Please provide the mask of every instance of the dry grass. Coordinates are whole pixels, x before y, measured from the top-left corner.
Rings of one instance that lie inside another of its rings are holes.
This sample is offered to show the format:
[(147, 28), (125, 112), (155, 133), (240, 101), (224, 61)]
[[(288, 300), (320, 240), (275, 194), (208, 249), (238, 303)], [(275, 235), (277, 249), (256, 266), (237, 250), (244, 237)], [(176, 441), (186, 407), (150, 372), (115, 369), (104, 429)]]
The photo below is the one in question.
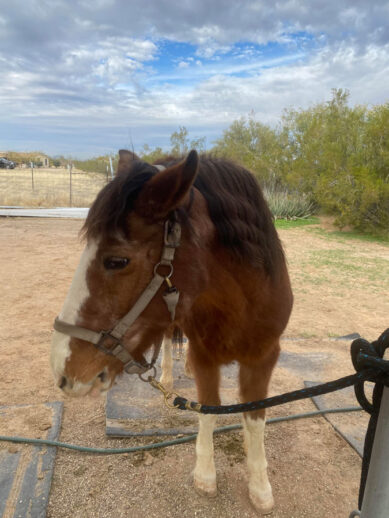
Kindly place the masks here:
[(34, 169), (34, 186), (32, 182), (31, 169), (16, 169), (12, 170), (0, 169), (0, 205), (35, 207), (59, 207), (64, 206), (89, 207), (98, 193), (107, 181), (106, 176), (98, 173), (87, 173), (74, 169), (72, 173), (72, 188), (70, 193), (70, 175), (68, 170), (64, 168), (52, 169)]

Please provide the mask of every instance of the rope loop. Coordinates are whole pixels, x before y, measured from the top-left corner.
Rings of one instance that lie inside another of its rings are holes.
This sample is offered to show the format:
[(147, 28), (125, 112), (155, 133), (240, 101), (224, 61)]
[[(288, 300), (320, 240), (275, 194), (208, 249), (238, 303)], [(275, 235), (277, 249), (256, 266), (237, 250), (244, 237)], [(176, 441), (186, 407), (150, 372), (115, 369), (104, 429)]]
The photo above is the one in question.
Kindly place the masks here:
[(387, 348), (389, 348), (389, 329), (386, 329), (377, 340), (371, 343), (363, 339), (354, 340), (351, 346), (351, 354), (354, 367), (356, 371), (360, 371), (366, 368), (373, 367), (382, 371), (385, 375), (389, 375), (389, 361), (383, 360), (383, 357)]
[(353, 341), (351, 347), (351, 354), (353, 365), (358, 373), (367, 369), (374, 368), (374, 374), (372, 378), (368, 378), (357, 382), (354, 387), (356, 397), (363, 409), (371, 415), (374, 411), (374, 405), (367, 399), (365, 392), (365, 381), (372, 381), (381, 383), (389, 387), (389, 361), (383, 360), (386, 349), (389, 348), (389, 329), (386, 329), (377, 340), (371, 343), (363, 339), (358, 339)]

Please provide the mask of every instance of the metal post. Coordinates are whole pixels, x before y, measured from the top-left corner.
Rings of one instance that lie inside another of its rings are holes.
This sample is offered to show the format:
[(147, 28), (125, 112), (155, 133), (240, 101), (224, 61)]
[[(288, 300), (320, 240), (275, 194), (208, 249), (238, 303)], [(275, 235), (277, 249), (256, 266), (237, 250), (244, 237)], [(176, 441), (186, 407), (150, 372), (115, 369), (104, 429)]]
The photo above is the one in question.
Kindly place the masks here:
[(112, 159), (113, 158), (109, 157), (110, 168), (111, 174), (111, 179), (115, 178), (114, 177), (113, 167), (112, 163)]
[(68, 164), (69, 172), (69, 206), (72, 207), (72, 170), (73, 166), (72, 164)]
[(32, 185), (32, 189), (34, 192), (34, 174), (33, 172), (34, 166), (33, 162), (30, 162), (31, 167), (31, 171)]
[(389, 388), (385, 386), (383, 391), (375, 436), (365, 490), (363, 500), (361, 514), (361, 518), (389, 518)]

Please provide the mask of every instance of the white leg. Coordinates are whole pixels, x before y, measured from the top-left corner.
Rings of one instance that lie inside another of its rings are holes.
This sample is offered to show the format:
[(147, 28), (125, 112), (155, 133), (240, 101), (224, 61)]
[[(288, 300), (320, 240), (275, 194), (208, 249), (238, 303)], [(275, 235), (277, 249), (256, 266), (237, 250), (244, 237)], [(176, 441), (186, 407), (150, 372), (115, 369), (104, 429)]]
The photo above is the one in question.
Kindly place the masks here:
[(260, 418), (254, 419), (249, 416), (245, 415), (243, 419), (243, 424), (244, 438), (247, 456), (247, 463), (249, 475), (249, 496), (255, 508), (263, 514), (267, 514), (272, 511), (274, 504), (272, 493), (272, 489), (267, 476), (267, 464), (264, 446), (264, 434), (265, 420)]
[(184, 349), (185, 358), (184, 369), (184, 370), (185, 375), (189, 378), (193, 380), (194, 376), (189, 359), (189, 349), (188, 351), (189, 345), (189, 341)]
[(171, 390), (173, 387), (173, 346), (171, 338), (164, 337), (162, 347), (162, 363), (161, 361), (162, 372), (160, 382), (166, 389)]
[(183, 346), (182, 342), (180, 342), (175, 346), (176, 358), (177, 360), (181, 360), (183, 356)]
[(216, 415), (199, 415), (199, 430), (196, 443), (196, 464), (194, 472), (194, 484), (196, 489), (202, 494), (209, 496), (215, 496), (217, 492), (216, 479), (216, 471), (214, 461), (213, 433), (216, 422)]

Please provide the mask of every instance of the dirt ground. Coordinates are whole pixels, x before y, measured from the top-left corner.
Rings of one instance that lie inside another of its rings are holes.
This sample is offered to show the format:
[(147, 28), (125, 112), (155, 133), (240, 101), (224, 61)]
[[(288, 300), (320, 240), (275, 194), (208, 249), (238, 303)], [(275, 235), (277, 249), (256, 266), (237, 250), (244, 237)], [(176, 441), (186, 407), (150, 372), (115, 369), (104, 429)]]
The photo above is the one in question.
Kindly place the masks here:
[[(65, 405), (60, 440), (84, 445), (106, 447), (122, 447), (145, 443), (151, 439), (106, 439), (104, 401), (100, 399), (67, 399), (54, 385), (48, 362), (52, 321), (61, 308), (82, 248), (77, 236), (82, 222), (77, 220), (10, 218), (0, 220), (0, 265), (2, 292), (0, 300), (0, 405), (27, 404), (63, 400)], [(148, 453), (104, 456), (94, 456), (63, 450), (58, 450), (48, 510), (48, 518), (194, 517), (211, 518), (257, 516), (248, 499), (246, 472), (240, 431), (215, 437), (215, 457), (218, 474), (218, 496), (212, 500), (199, 496), (192, 490), (191, 475), (194, 463), (194, 444), (190, 443)], [(295, 296), (295, 307), (286, 336), (297, 340), (283, 340), (283, 350), (296, 353), (328, 353), (329, 360), (322, 372), (312, 372), (311, 380), (330, 380), (353, 372), (346, 342), (334, 342), (330, 337), (356, 332), (368, 339), (375, 339), (388, 325), (389, 304), (388, 293), (389, 246), (383, 244), (336, 238), (327, 235), (322, 227), (316, 226), (279, 231), (286, 249)], [(302, 518), (307, 517), (344, 518), (356, 507), (360, 473), (360, 458), (323, 418), (268, 425), (266, 436), (267, 455), (276, 504), (273, 518)], [(303, 378), (277, 366), (271, 385), (271, 394), (302, 387)], [(304, 401), (270, 409), (269, 417), (313, 410), (312, 402)], [(22, 421), (17, 435), (38, 436), (42, 433), (43, 426)], [(0, 435), (10, 432), (0, 424)], [(16, 448), (3, 442), (0, 448)]]

